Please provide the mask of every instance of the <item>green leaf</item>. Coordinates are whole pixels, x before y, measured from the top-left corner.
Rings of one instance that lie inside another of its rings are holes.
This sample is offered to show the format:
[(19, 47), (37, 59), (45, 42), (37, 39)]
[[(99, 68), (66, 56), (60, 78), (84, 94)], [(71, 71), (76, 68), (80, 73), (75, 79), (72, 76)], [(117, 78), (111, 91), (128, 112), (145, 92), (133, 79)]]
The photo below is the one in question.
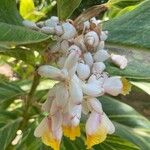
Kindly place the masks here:
[(150, 11), (149, 7), (150, 3), (150, 1), (148, 0), (146, 0), (133, 10), (126, 14), (116, 18), (109, 21), (105, 24), (105, 29), (107, 29), (110, 33), (110, 35), (108, 39), (108, 42), (119, 44), (122, 44), (126, 45), (139, 47), (144, 48), (150, 48), (150, 44), (149, 40), (150, 40), (149, 34), (150, 36), (150, 31), (149, 27), (150, 21), (149, 17)]
[[(148, 140), (148, 136), (150, 132), (150, 124), (149, 120), (148, 120), (137, 112), (131, 107), (128, 105), (118, 101), (113, 98), (106, 96), (99, 98), (103, 106), (104, 112), (109, 115), (109, 118), (114, 121), (116, 129), (116, 130), (115, 134), (121, 137), (130, 141), (139, 146), (142, 150), (149, 149), (150, 147), (149, 141)], [(117, 109), (114, 109), (115, 108)]]
[(130, 142), (117, 136), (113, 135), (109, 136), (111, 135), (109, 135), (106, 140), (102, 143), (94, 147), (96, 150), (100, 150), (98, 149), (105, 150), (124, 150), (122, 149), (131, 150), (140, 150), (137, 146)]
[(6, 125), (1, 128), (0, 129), (0, 144), (1, 150), (6, 150), (7, 147), (11, 142), (14, 138), (16, 134), (16, 132), (22, 119), (19, 118), (19, 119), (12, 121), (8, 122), (10, 123)]
[[(0, 0), (0, 22), (2, 22), (10, 24), (21, 25), (22, 19), (19, 14), (17, 8), (16, 4), (16, 0)], [(3, 29), (1, 28), (0, 28), (1, 30)]]
[(14, 99), (21, 95), (24, 95), (25, 93), (20, 87), (15, 84), (7, 82), (1, 82), (0, 85), (0, 104), (11, 99)]
[(146, 82), (131, 82), (131, 83), (144, 91), (150, 95), (150, 83)]
[(0, 23), (0, 45), (3, 44), (1, 45), (6, 45), (12, 47), (12, 48), (17, 45), (29, 44), (38, 43), (46, 40), (50, 38), (50, 37), (42, 33), (28, 29), (27, 28), (14, 25), (10, 25), (5, 23)]
[(16, 58), (18, 60), (22, 60), (28, 64), (33, 65), (35, 65), (35, 57), (34, 52), (29, 49), (25, 49), (21, 48), (9, 49), (3, 48), (1, 49), (0, 47), (0, 54), (3, 55), (4, 55)]
[(78, 7), (82, 0), (70, 0), (72, 1), (68, 0), (57, 0), (57, 11), (58, 15), (61, 20), (64, 20), (71, 16), (71, 15), (77, 7)]
[(150, 78), (150, 69), (149, 65), (150, 61), (150, 54), (148, 50), (144, 50), (135, 48), (131, 48), (114, 44), (107, 44), (107, 46), (106, 46), (111, 52), (123, 55), (125, 55), (128, 60), (128, 64), (126, 68), (123, 70), (120, 69), (110, 62), (107, 63), (106, 71), (107, 71), (112, 75), (118, 75), (126, 77), (130, 79), (131, 80), (135, 79), (140, 80), (149, 80)]

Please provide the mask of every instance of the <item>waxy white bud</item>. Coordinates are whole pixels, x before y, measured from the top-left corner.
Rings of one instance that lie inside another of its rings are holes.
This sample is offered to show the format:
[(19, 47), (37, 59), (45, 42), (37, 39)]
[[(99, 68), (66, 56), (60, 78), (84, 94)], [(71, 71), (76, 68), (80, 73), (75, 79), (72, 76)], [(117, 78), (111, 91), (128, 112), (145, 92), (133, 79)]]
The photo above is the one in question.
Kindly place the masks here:
[(77, 33), (77, 32), (74, 26), (68, 22), (64, 23), (63, 22), (62, 27), (64, 32), (62, 36), (60, 37), (63, 39), (68, 40), (75, 37)]
[(84, 54), (84, 60), (87, 65), (89, 65), (90, 68), (93, 64), (93, 58), (91, 53), (89, 52), (85, 53)]
[(84, 80), (88, 78), (90, 74), (90, 69), (88, 65), (83, 63), (79, 63), (77, 66), (77, 74), (81, 80)]
[(45, 26), (41, 28), (41, 32), (48, 34), (54, 34), (55, 32), (55, 31), (54, 27), (51, 27)]
[(98, 47), (99, 42), (99, 38), (96, 32), (92, 31), (88, 32), (85, 36), (84, 40), (86, 45), (89, 49), (92, 49), (96, 47), (97, 45)]
[(45, 23), (46, 26), (51, 27), (55, 27), (59, 22), (59, 21), (58, 17), (54, 16), (50, 17), (52, 18), (46, 20)]
[(63, 77), (63, 75), (60, 69), (56, 68), (52, 66), (46, 65), (42, 65), (44, 66), (40, 66), (38, 69), (38, 72), (41, 76), (50, 78), (54, 79), (58, 79), (62, 77)]
[(122, 87), (123, 87), (121, 79), (118, 77), (111, 77), (107, 79), (106, 79), (103, 85), (103, 87), (106, 93), (110, 94), (111, 95), (116, 96), (122, 92)]
[(94, 60), (97, 62), (103, 62), (109, 58), (110, 56), (106, 50), (101, 50), (97, 51), (94, 55)]
[(125, 56), (118, 55), (112, 54), (111, 53), (111, 58), (113, 63), (120, 67), (120, 69), (124, 69), (127, 65), (128, 62), (126, 58), (125, 57)]
[(106, 67), (104, 63), (102, 62), (97, 62), (93, 64), (92, 73), (95, 74), (100, 74), (104, 71)]

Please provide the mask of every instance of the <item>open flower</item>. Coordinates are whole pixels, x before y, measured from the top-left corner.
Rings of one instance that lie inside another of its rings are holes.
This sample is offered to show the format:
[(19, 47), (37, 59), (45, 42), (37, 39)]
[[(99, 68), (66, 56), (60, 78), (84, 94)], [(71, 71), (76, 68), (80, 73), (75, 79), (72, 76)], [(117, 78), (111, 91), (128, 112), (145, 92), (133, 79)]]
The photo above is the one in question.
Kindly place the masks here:
[(108, 118), (105, 113), (99, 113), (95, 111), (92, 111), (86, 123), (86, 134), (87, 138), (86, 143), (88, 149), (89, 149), (94, 145), (98, 144), (102, 142), (106, 139), (107, 135), (107, 134), (111, 134), (114, 133), (115, 129), (114, 125), (112, 123)]

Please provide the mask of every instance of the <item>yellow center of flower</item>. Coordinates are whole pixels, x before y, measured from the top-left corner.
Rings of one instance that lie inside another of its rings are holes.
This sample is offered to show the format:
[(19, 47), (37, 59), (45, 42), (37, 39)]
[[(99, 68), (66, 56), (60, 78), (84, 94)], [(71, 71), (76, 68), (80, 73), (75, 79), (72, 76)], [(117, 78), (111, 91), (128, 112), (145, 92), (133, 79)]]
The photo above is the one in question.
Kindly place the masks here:
[(60, 148), (60, 141), (53, 138), (51, 132), (45, 132), (42, 137), (42, 140), (44, 144), (51, 147), (55, 150), (59, 150)]
[(131, 90), (131, 86), (132, 86), (130, 82), (126, 79), (125, 78), (121, 78), (121, 80), (123, 85), (122, 92), (123, 95), (129, 94), (129, 93)]
[(70, 138), (71, 140), (75, 140), (75, 138), (80, 136), (80, 126), (79, 125), (75, 127), (71, 126), (63, 126), (63, 131), (65, 136)]
[(104, 125), (100, 125), (95, 133), (91, 134), (92, 135), (87, 135), (87, 140), (86, 138), (85, 144), (87, 145), (87, 149), (93, 148), (91, 147), (102, 142), (106, 139), (107, 134), (107, 130), (105, 126), (104, 128)]

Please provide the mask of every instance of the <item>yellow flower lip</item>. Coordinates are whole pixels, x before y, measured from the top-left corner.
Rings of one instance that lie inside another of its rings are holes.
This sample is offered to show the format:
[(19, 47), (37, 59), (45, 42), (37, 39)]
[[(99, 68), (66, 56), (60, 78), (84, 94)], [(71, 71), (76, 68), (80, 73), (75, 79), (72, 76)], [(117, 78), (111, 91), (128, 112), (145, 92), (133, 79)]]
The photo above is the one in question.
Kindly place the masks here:
[(77, 138), (75, 137), (80, 137), (80, 126), (79, 125), (75, 127), (71, 126), (63, 126), (64, 137), (65, 136), (69, 138), (71, 139), (69, 140), (74, 140)]
[(121, 79), (123, 86), (122, 90), (122, 94), (125, 95), (129, 94), (129, 93), (131, 90), (132, 85), (131, 84), (127, 79), (123, 77), (122, 79), (121, 77)]
[(97, 144), (102, 143), (106, 138), (107, 134), (107, 130), (105, 126), (104, 125), (100, 125), (96, 132), (90, 135), (87, 135), (87, 140), (86, 138), (85, 144), (87, 145), (87, 149), (93, 148), (91, 147)]

